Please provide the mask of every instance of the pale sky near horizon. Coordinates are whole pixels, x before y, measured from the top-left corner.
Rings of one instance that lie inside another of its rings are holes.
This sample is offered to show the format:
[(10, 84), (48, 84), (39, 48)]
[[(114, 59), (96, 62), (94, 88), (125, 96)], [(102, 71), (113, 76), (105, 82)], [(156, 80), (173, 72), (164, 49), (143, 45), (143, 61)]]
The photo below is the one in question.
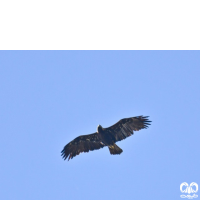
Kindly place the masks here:
[[(159, 200), (181, 200), (180, 183), (185, 182), (189, 183), (194, 182), (200, 185), (200, 162), (199, 158), (200, 146), (199, 120), (200, 106), (200, 51), (0, 51), (0, 129), (1, 137), (0, 144), (1, 148), (0, 175), (0, 199), (7, 200), (45, 200), (72, 200), (89, 200), (112, 199), (123, 200), (135, 199), (144, 200), (148, 199)], [(112, 125), (122, 118), (131, 117), (140, 115), (149, 116), (152, 122), (148, 129), (135, 132), (134, 135), (116, 144), (124, 150), (121, 155), (112, 156), (107, 148), (87, 153), (82, 153), (68, 162), (63, 160), (60, 153), (65, 145), (79, 135), (94, 133), (98, 124), (107, 127)]]

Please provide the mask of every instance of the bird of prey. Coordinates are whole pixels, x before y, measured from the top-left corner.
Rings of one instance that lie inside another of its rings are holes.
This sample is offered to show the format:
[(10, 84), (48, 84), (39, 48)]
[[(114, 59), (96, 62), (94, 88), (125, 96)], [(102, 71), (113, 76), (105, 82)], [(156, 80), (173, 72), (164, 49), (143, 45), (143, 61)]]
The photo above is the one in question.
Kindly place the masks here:
[(138, 131), (142, 129), (147, 128), (151, 121), (148, 121), (148, 116), (135, 116), (137, 117), (126, 118), (122, 119), (115, 124), (107, 128), (104, 128), (100, 125), (98, 125), (97, 130), (97, 132), (87, 135), (82, 135), (76, 138), (70, 142), (65, 146), (61, 152), (63, 158), (69, 160), (78, 155), (82, 152), (87, 152), (95, 150), (97, 150), (106, 146), (108, 146), (110, 153), (110, 154), (114, 155), (117, 154), (121, 154), (123, 150), (115, 144), (115, 143), (124, 139), (132, 135), (133, 135), (133, 131)]

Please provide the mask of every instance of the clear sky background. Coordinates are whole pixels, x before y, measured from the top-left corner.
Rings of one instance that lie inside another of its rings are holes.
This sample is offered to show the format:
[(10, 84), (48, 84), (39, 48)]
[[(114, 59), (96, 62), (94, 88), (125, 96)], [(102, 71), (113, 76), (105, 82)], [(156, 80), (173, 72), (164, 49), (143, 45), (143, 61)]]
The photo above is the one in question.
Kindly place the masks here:
[[(181, 199), (180, 184), (184, 182), (196, 182), (200, 185), (200, 133), (199, 129), (200, 111), (200, 51), (195, 51), (0, 51), (0, 131), (1, 137), (0, 144), (1, 148), (0, 171), (0, 199), (9, 200), (45, 200), (71, 200), (90, 200), (113, 199), (122, 200), (137, 199), (144, 200), (148, 199), (177, 200)], [(143, 129), (127, 139), (117, 143), (124, 151), (121, 155), (112, 156), (107, 148), (87, 153), (83, 153), (68, 162), (63, 160), (60, 153), (65, 145), (79, 135), (94, 133), (98, 124), (107, 127), (112, 125), (122, 118), (131, 117), (139, 115), (149, 116), (153, 124), (147, 129)]]

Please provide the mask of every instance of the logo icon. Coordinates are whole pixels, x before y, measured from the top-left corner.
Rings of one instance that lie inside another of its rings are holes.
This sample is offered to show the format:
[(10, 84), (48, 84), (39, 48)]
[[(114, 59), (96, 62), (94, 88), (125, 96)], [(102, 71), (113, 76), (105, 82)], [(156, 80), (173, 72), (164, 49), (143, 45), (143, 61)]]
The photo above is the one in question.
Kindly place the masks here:
[(191, 195), (189, 194), (193, 193), (197, 193), (198, 189), (198, 184), (194, 182), (193, 181), (190, 185), (186, 182), (184, 182), (180, 184), (180, 191), (183, 193), (188, 193), (188, 195), (180, 195), (181, 198), (186, 198), (191, 199), (196, 198), (199, 196), (195, 194)]

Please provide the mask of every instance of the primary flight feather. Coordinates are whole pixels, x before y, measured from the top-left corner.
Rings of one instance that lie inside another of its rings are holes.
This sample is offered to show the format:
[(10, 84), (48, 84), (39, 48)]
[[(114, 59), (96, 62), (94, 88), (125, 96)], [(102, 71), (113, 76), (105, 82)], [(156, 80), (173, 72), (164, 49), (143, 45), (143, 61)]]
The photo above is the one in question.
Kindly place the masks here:
[(70, 142), (65, 146), (61, 152), (63, 158), (69, 160), (78, 155), (82, 152), (87, 152), (99, 149), (108, 146), (111, 155), (117, 154), (121, 154), (123, 150), (115, 144), (118, 141), (120, 141), (130, 136), (135, 132), (132, 131), (138, 131), (142, 129), (147, 128), (151, 121), (148, 121), (148, 116), (144, 117), (145, 116), (138, 116), (136, 117), (126, 118), (122, 119), (115, 124), (107, 128), (104, 128), (100, 125), (98, 125), (97, 130), (95, 133), (87, 135), (83, 135), (76, 138)]

